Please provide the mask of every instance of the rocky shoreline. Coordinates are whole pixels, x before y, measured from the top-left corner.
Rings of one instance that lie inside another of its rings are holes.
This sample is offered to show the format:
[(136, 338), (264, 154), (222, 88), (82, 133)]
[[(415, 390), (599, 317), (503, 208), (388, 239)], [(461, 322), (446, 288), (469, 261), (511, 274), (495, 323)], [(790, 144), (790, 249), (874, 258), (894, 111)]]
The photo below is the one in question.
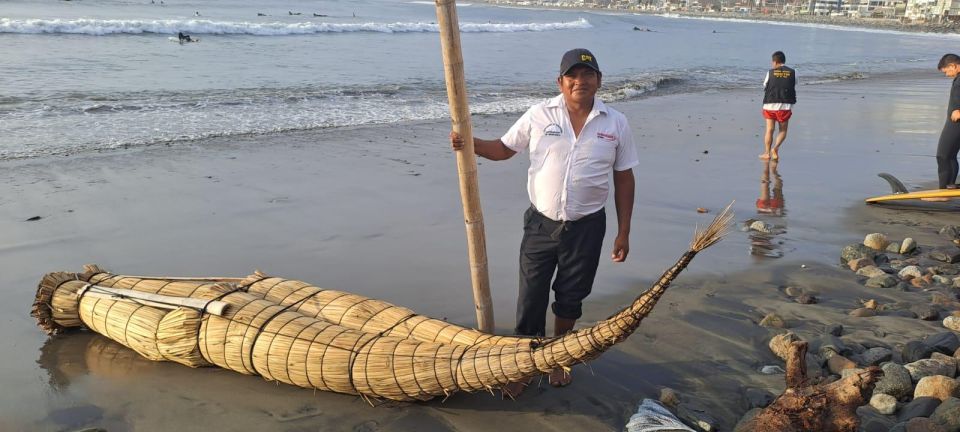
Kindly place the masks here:
[[(895, 290), (929, 296), (927, 301), (900, 301), (883, 303), (873, 298), (860, 300), (861, 305), (852, 309), (848, 315), (866, 319), (877, 316), (891, 316), (941, 322), (945, 330), (901, 345), (884, 342), (885, 332), (878, 328), (874, 330), (875, 338), (858, 340), (846, 338), (843, 325), (826, 325), (822, 334), (807, 338), (813, 352), (806, 354), (806, 368), (810, 378), (830, 382), (860, 373), (871, 367), (879, 367), (883, 374), (874, 388), (868, 404), (856, 409), (861, 431), (896, 431), (915, 430), (960, 432), (960, 379), (957, 379), (960, 354), (960, 226), (944, 226), (938, 233), (946, 240), (941, 244), (919, 246), (911, 237), (899, 242), (891, 241), (882, 233), (867, 234), (863, 242), (846, 246), (841, 250), (840, 263), (853, 271), (866, 287), (878, 290)], [(804, 338), (787, 330), (771, 338), (768, 347), (779, 359), (787, 360), (791, 343)], [(772, 401), (772, 396), (758, 390), (754, 406), (741, 421), (742, 425)], [(784, 293), (800, 303), (816, 303), (799, 289), (788, 287)], [(759, 325), (784, 329), (784, 319), (770, 313)]]
[[(960, 226), (946, 226), (938, 231), (944, 241), (929, 245), (919, 245), (911, 237), (899, 242), (891, 241), (882, 233), (867, 234), (863, 242), (843, 247), (840, 256), (840, 264), (854, 273), (863, 286), (877, 291), (875, 298), (862, 299), (847, 312), (850, 317), (867, 320), (883, 316), (942, 323), (943, 330), (904, 343), (889, 341), (882, 325), (874, 326), (871, 338), (862, 332), (852, 332), (839, 323), (825, 325), (817, 331), (794, 331), (788, 320), (775, 313), (768, 313), (758, 324), (774, 333), (766, 345), (774, 355), (788, 364), (768, 364), (760, 369), (764, 375), (788, 375), (791, 348), (799, 342), (809, 345), (810, 351), (805, 353), (805, 373), (810, 385), (820, 388), (855, 375), (877, 374), (879, 378), (851, 414), (859, 420), (859, 431), (870, 432), (893, 431), (960, 432), (960, 299)], [(626, 427), (629, 432), (653, 431), (660, 424), (672, 424), (678, 430), (719, 431), (719, 422), (704, 409), (671, 388), (661, 388), (659, 402), (646, 399)], [(746, 412), (733, 430), (743, 432), (755, 430), (754, 419), (779, 399), (769, 388), (744, 387), (739, 404)], [(788, 285), (781, 290), (786, 300), (806, 305), (819, 304), (818, 291)], [(766, 227), (757, 221), (749, 220), (744, 223), (745, 230), (764, 232)]]

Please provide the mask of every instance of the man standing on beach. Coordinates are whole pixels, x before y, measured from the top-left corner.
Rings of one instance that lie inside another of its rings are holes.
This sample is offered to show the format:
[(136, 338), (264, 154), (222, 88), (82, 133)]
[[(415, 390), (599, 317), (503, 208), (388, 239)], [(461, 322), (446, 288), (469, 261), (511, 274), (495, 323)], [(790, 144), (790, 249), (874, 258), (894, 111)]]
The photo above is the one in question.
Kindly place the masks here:
[[(591, 291), (599, 261), (606, 225), (605, 206), (612, 172), (618, 229), (612, 252), (613, 262), (624, 262), (629, 251), (629, 236), (635, 184), (632, 168), (639, 163), (630, 128), (624, 115), (608, 107), (596, 96), (602, 77), (595, 55), (585, 49), (573, 49), (563, 54), (557, 84), (562, 94), (531, 107), (499, 140), (474, 139), (475, 154), (490, 160), (504, 160), (525, 149), (530, 153), (527, 188), (531, 204), (524, 216), (524, 233), (520, 250), (520, 281), (515, 334), (529, 336), (544, 336), (551, 286), (555, 294), (552, 309), (555, 316), (554, 334), (559, 336), (572, 330), (576, 321), (582, 314), (582, 301)], [(561, 369), (550, 373), (549, 382), (556, 387), (570, 384), (571, 376)], [(518, 396), (527, 383), (512, 383), (502, 390), (510, 397)], [(453, 131), (450, 136), (453, 150), (462, 150), (463, 140)]]
[(960, 150), (960, 79), (957, 78), (960, 73), (960, 56), (953, 54), (946, 54), (941, 59), (937, 68), (949, 78), (953, 78), (947, 109), (947, 118), (940, 136), (936, 156), (938, 171), (939, 189), (957, 189), (958, 165), (957, 155)]
[[(766, 123), (766, 128), (764, 140), (764, 153), (759, 155), (760, 159), (769, 160), (778, 160), (779, 156), (778, 152), (780, 147), (786, 138), (789, 120), (792, 114), (792, 107), (796, 102), (796, 74), (793, 69), (785, 66), (785, 54), (781, 51), (777, 51), (772, 54), (772, 68), (768, 72), (764, 81), (764, 95), (762, 113)], [(774, 142), (774, 130), (776, 125), (779, 125), (779, 131)]]

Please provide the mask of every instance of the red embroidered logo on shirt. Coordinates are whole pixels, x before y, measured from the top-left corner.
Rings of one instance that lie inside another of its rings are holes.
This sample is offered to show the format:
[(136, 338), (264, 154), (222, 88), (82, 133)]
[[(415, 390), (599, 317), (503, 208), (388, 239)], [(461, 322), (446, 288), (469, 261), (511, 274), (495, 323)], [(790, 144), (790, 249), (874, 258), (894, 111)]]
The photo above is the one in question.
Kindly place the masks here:
[(600, 139), (607, 141), (616, 141), (617, 137), (614, 135), (601, 132), (597, 132), (597, 138)]

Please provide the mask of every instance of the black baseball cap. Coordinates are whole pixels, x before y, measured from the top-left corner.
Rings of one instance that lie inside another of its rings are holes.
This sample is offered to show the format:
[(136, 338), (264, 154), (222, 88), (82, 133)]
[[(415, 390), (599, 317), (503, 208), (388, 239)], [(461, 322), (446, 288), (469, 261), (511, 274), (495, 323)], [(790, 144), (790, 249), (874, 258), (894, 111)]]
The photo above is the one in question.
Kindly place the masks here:
[(589, 50), (581, 48), (577, 48), (568, 51), (563, 55), (560, 67), (560, 76), (564, 75), (575, 66), (580, 65), (584, 65), (598, 72), (600, 72), (599, 66), (594, 55)]

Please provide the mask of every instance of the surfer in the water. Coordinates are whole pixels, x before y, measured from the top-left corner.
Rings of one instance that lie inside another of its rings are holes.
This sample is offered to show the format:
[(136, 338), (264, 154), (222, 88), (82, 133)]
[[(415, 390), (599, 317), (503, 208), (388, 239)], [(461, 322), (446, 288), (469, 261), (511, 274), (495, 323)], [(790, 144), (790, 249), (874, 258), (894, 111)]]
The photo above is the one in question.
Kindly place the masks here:
[(178, 32), (178, 37), (179, 41), (181, 44), (187, 42), (192, 42), (196, 41), (189, 35), (186, 35), (181, 32)]
[(960, 152), (960, 80), (958, 76), (960, 72), (960, 56), (953, 54), (946, 54), (941, 59), (938, 65), (938, 70), (944, 73), (946, 77), (953, 78), (948, 103), (946, 120), (940, 136), (936, 156), (938, 171), (939, 189), (956, 189), (958, 174), (958, 152)]

